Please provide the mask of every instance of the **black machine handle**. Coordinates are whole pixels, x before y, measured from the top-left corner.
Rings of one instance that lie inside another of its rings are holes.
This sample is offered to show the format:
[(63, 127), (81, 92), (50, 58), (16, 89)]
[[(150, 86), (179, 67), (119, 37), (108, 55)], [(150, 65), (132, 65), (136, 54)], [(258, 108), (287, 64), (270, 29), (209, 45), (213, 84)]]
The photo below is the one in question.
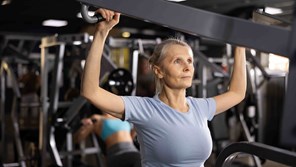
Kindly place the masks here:
[(102, 21), (106, 20), (101, 16), (103, 15), (97, 14), (93, 15), (95, 16), (90, 16), (88, 15), (89, 9), (88, 11), (89, 7), (89, 6), (85, 4), (82, 3), (81, 6), (81, 14), (83, 19), (87, 22), (91, 24), (92, 24)]
[(230, 163), (229, 160), (233, 160), (234, 159), (233, 155), (236, 155), (235, 156), (240, 153), (246, 153), (248, 154), (257, 156), (261, 158), (268, 159), (272, 161), (284, 164), (290, 166), (296, 166), (296, 153), (286, 150), (263, 144), (264, 143), (250, 142), (252, 143), (246, 142), (237, 142), (239, 143), (235, 143), (231, 144), (224, 149), (219, 155), (216, 162), (216, 166), (214, 167), (224, 167), (230, 165), (226, 163)]

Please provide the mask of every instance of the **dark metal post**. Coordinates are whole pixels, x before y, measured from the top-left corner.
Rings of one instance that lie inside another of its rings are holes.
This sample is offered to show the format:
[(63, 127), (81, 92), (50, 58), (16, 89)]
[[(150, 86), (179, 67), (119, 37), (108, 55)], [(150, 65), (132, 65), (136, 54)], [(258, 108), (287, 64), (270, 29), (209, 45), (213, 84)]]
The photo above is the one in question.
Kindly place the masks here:
[(296, 105), (295, 101), (296, 95), (296, 3), (294, 6), (294, 13), (293, 22), (291, 28), (291, 33), (289, 42), (290, 52), (290, 60), (288, 78), (287, 89), (285, 98), (285, 102), (283, 116), (281, 130), (280, 142), (285, 146), (289, 147), (293, 146), (292, 147), (296, 148), (296, 125), (295, 121), (296, 113)]
[(58, 109), (59, 95), (59, 88), (61, 80), (62, 74), (63, 62), (65, 47), (66, 44), (64, 43), (59, 43), (59, 52), (57, 56), (55, 58), (54, 73), (50, 95), (50, 102), (49, 109), (48, 113), (50, 118), (51, 116), (51, 123), (50, 121), (48, 125), (49, 133), (49, 140), (50, 148), (49, 146), (50, 152), (50, 153), (55, 162), (56, 165), (59, 166), (63, 166), (57, 149), (56, 142), (54, 136), (55, 129), (54, 125), (55, 121), (54, 118), (53, 118), (56, 113)]
[[(6, 117), (5, 110), (5, 100), (6, 86), (5, 71), (3, 66), (3, 62), (1, 62), (0, 76), (1, 84), (1, 101), (0, 105), (1, 117), (1, 144), (2, 152), (7, 152), (6, 139), (5, 134), (6, 130), (5, 117)], [(1, 156), (1, 160), (3, 163), (6, 158), (5, 154), (2, 154)]]
[(175, 30), (182, 31), (182, 32), (216, 40), (234, 45), (247, 46), (261, 51), (274, 53), (285, 56), (288, 56), (288, 52), (287, 48), (288, 40), (290, 34), (288, 29), (274, 26), (269, 26), (252, 22), (252, 21), (239, 18), (231, 17), (183, 5), (162, 0), (126, 0), (122, 1), (114, 0), (78, 0), (85, 4), (109, 9), (120, 12), (128, 16), (142, 20), (146, 20), (156, 24), (165, 26)]
[(48, 105), (49, 107), (47, 92), (49, 91), (47, 90), (48, 84), (48, 64), (46, 55), (48, 54), (48, 47), (47, 49), (45, 45), (46, 43), (46, 39), (44, 38), (42, 39), (41, 48), (41, 96), (41, 109), (40, 113), (39, 130), (39, 144), (40, 162), (40, 167), (45, 167), (46, 165), (47, 149), (46, 151), (48, 140), (47, 138), (48, 134), (47, 126), (48, 124)]

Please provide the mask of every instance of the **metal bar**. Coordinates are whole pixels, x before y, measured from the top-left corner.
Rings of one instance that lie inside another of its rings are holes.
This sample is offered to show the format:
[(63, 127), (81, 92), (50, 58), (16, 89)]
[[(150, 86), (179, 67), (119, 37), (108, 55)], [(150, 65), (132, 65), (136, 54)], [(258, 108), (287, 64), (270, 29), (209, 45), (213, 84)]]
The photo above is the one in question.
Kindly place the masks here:
[(266, 159), (286, 165), (291, 166), (296, 166), (296, 153), (286, 150), (279, 148), (278, 148), (261, 143), (253, 142), (252, 143), (248, 142), (238, 142), (240, 143), (235, 143), (228, 146), (220, 153), (217, 159), (215, 167), (220, 167), (224, 166), (224, 164), (225, 160), (233, 154), (242, 153), (246, 153), (252, 155), (253, 155)]
[(4, 39), (11, 40), (25, 40), (40, 41), (41, 39), (44, 35), (40, 34), (41, 35), (31, 34), (19, 34), (7, 32), (0, 32), (0, 35), (2, 35), (6, 38)]
[(4, 52), (6, 47), (8, 43), (8, 41), (5, 37), (2, 42), (1, 40), (2, 45), (0, 45), (0, 57), (4, 57)]
[(11, 114), (12, 123), (14, 132), (14, 141), (16, 145), (17, 152), (19, 157), (18, 162), (19, 160), (19, 165), (22, 167), (26, 167), (25, 158), (24, 152), (23, 151), (22, 142), (20, 137), (20, 133), (18, 121), (16, 117), (16, 111), (18, 107), (17, 106), (17, 98), (16, 95), (13, 99), (13, 104)]
[[(1, 145), (2, 152), (6, 152), (7, 151), (6, 138), (7, 138), (5, 134), (6, 130), (6, 123), (5, 119), (6, 115), (5, 110), (6, 88), (5, 68), (4, 62), (1, 62), (0, 78), (1, 82), (1, 93), (0, 91), (1, 97), (0, 107), (1, 117)], [(3, 163), (6, 159), (6, 154), (2, 154), (0, 158), (2, 159), (0, 159)]]
[(20, 90), (18, 84), (17, 79), (13, 71), (8, 63), (7, 62), (7, 67), (6, 72), (7, 70), (7, 76), (11, 79), (13, 91), (14, 91), (14, 95), (18, 98), (22, 97), (21, 96)]
[(99, 166), (100, 167), (106, 167), (106, 166), (104, 162), (104, 156), (100, 147), (99, 143), (97, 139), (97, 137), (95, 133), (92, 133), (91, 136), (92, 142), (93, 140), (94, 148), (96, 148), (99, 150), (95, 153), (97, 153), (96, 155)]
[(266, 79), (268, 80), (270, 77), (270, 75), (269, 75), (261, 64), (259, 60), (258, 60), (256, 56), (254, 56), (249, 52), (251, 51), (247, 51), (246, 54), (247, 59), (253, 63), (253, 65), (259, 69), (262, 74), (265, 80)]
[(290, 40), (289, 45), (290, 43), (290, 54), (291, 54), (289, 67), (288, 80), (286, 93), (285, 98), (284, 110), (283, 115), (281, 130), (280, 141), (283, 145), (296, 148), (296, 127), (295, 118), (294, 120), (296, 113), (295, 115), (296, 102), (295, 104), (296, 86), (295, 88), (296, 82), (296, 31), (296, 5), (295, 3), (294, 10), (294, 15), (293, 20), (292, 31)]
[(207, 82), (207, 69), (204, 65), (203, 66), (201, 62), (198, 67), (198, 76), (201, 82), (201, 84), (199, 86), (199, 90), (198, 95), (199, 95), (198, 97), (202, 98), (206, 98), (207, 96), (207, 86), (206, 88)]
[(65, 44), (60, 44), (59, 47), (59, 52), (57, 56), (55, 57), (54, 72), (53, 71), (54, 76), (53, 77), (51, 90), (53, 90), (50, 93), (50, 101), (49, 112), (50, 116), (54, 116), (52, 115), (55, 114), (58, 108), (59, 96), (59, 89), (62, 76), (63, 60), (65, 48)]
[(50, 94), (50, 102), (48, 114), (51, 119), (51, 121), (49, 125), (48, 124), (50, 131), (49, 129), (50, 134), (49, 132), (50, 153), (53, 159), (55, 164), (58, 166), (63, 166), (61, 159), (58, 152), (54, 135), (55, 130), (54, 125), (55, 121), (54, 118), (54, 114), (56, 114), (58, 108), (59, 94), (59, 87), (62, 75), (63, 60), (65, 48), (66, 43), (62, 43), (60, 44), (59, 45), (59, 52), (57, 57), (55, 57), (55, 61), (54, 72), (53, 80), (51, 85), (53, 85), (54, 86), (50, 89), (52, 90)]
[(214, 72), (220, 73), (222, 77), (228, 78), (231, 76), (226, 72), (221, 68), (221, 67), (216, 64), (209, 61), (206, 55), (202, 53), (202, 52), (198, 50), (194, 50), (194, 55), (197, 55), (198, 59), (202, 62), (199, 62), (203, 65), (204, 65), (208, 67)]
[(139, 56), (140, 52), (138, 50), (134, 50), (133, 52), (132, 61), (132, 76), (134, 84), (134, 88), (132, 92), (132, 95), (136, 95), (137, 80), (138, 70), (138, 66)]
[(67, 156), (71, 155), (72, 156), (84, 154), (96, 154), (101, 151), (100, 150), (100, 149), (95, 147), (90, 147), (88, 148), (76, 150), (70, 151), (72, 152), (66, 151), (61, 151), (60, 154), (61, 157), (64, 158)]
[(9, 49), (15, 53), (17, 55), (15, 56), (23, 60), (28, 61), (29, 61), (30, 63), (31, 59), (29, 59), (29, 57), (21, 53), (16, 47), (11, 44), (8, 44), (7, 47), (7, 49)]
[(54, 137), (55, 128), (51, 127), (47, 129), (49, 129), (49, 148), (50, 146), (49, 150), (50, 154), (51, 155), (53, 159), (55, 164), (54, 165), (58, 167), (62, 167), (63, 165), (58, 151), (56, 147), (55, 136)]
[(14, 134), (14, 142), (15, 142), (19, 160), (19, 165), (22, 167), (26, 167), (25, 161), (25, 157), (20, 136), (19, 126), (16, 115), (16, 110), (20, 109), (19, 108), (19, 106), (17, 106), (19, 102), (18, 99), (20, 99), (21, 96), (20, 91), (16, 77), (13, 71), (8, 63), (7, 64), (7, 70), (6, 68), (7, 73), (7, 77), (9, 77), (12, 82), (12, 86), (14, 93), (13, 101), (11, 111), (11, 117)]
[(48, 66), (49, 66), (46, 55), (48, 54), (48, 48), (46, 48), (45, 44), (45, 40), (43, 37), (41, 47), (41, 95), (41, 104), (42, 104), (41, 108), (39, 124), (39, 141), (40, 161), (40, 167), (45, 167), (47, 160), (46, 162), (47, 151), (46, 151), (48, 139), (47, 140), (48, 132), (47, 128), (48, 120), (48, 94)]
[[(67, 140), (66, 144), (66, 148), (67, 152), (69, 152), (73, 151), (73, 138), (72, 133), (68, 131), (66, 135), (66, 142)], [(72, 161), (73, 161), (73, 157), (72, 155), (68, 155), (66, 158), (67, 162), (67, 167), (71, 167), (73, 166)]]
[[(247, 126), (246, 122), (242, 113), (240, 112), (239, 111), (238, 115), (240, 122), (244, 132), (245, 138), (246, 136), (247, 141), (252, 142), (254, 141), (253, 137), (251, 135), (248, 127)], [(261, 167), (261, 163), (258, 157), (253, 155), (252, 156), (252, 157), (254, 161), (254, 162), (256, 165), (256, 167)]]
[(79, 113), (79, 112), (82, 108), (87, 102), (88, 101), (84, 98), (80, 96), (74, 100), (71, 104), (71, 105), (65, 113), (63, 118), (65, 121), (65, 126), (68, 127), (71, 122)]
[(113, 10), (134, 18), (148, 21), (190, 34), (204, 37), (231, 44), (245, 46), (265, 52), (278, 54), (284, 56), (288, 56), (288, 42), (290, 31), (281, 27), (271, 26), (250, 22), (252, 21), (227, 16), (183, 5), (162, 0), (126, 0), (122, 1), (114, 0), (108, 0), (104, 1), (100, 0), (77, 0), (83, 3), (97, 7), (101, 7)]

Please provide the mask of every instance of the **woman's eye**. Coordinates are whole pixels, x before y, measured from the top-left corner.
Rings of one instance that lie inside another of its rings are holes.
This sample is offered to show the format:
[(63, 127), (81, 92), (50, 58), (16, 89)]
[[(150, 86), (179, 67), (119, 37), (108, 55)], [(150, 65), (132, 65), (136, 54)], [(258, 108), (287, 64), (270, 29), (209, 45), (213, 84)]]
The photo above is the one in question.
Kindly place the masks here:
[(192, 59), (188, 59), (188, 63), (191, 64), (193, 63)]
[(180, 59), (176, 59), (174, 62), (175, 64), (179, 64), (180, 63)]

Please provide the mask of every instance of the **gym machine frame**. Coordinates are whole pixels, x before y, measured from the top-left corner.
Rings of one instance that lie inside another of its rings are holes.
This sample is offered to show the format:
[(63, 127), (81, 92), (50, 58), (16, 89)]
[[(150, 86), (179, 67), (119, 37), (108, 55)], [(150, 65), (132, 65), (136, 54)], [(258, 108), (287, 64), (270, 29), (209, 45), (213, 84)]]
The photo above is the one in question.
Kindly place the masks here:
[[(98, 143), (94, 143), (94, 148), (87, 148), (87, 150), (79, 151), (73, 151), (72, 143), (67, 143), (66, 148), (68, 150), (59, 152), (57, 149), (56, 142), (54, 136), (55, 128), (52, 124), (55, 120), (50, 120), (53, 116), (58, 111), (58, 107), (62, 105), (69, 107), (62, 119), (64, 121), (63, 125), (66, 129), (70, 123), (77, 114), (82, 107), (86, 102), (85, 98), (79, 97), (73, 101), (70, 105), (59, 102), (59, 82), (61, 81), (62, 73), (63, 61), (65, 50), (66, 45), (71, 44), (75, 41), (79, 41), (84, 44), (90, 43), (90, 36), (86, 33), (81, 34), (77, 34), (57, 35), (45, 37), (42, 38), (40, 47), (41, 49), (41, 91), (41, 107), (39, 131), (39, 140), (40, 162), (40, 166), (46, 166), (47, 151), (49, 153), (53, 162), (55, 166), (64, 166), (61, 159), (62, 158), (66, 157), (67, 163), (69, 167), (71, 166), (73, 155), (82, 154), (87, 154), (100, 153), (100, 149)], [(50, 94), (48, 94), (48, 68), (49, 53), (49, 48), (55, 46), (59, 47), (58, 54), (54, 58), (54, 68), (52, 80), (53, 85)], [(110, 50), (105, 47), (104, 50), (102, 62), (102, 73), (113, 70), (116, 68), (115, 64), (110, 60), (108, 51)], [(103, 163), (100, 159), (100, 155), (98, 155), (99, 165), (102, 167), (104, 167)], [(72, 137), (71, 134), (67, 133), (67, 141), (71, 141)], [(91, 139), (96, 142), (94, 134)]]
[[(29, 57), (35, 47), (37, 46), (41, 39), (41, 36), (36, 35), (34, 36), (27, 34), (15, 34), (1, 33), (0, 35), (2, 42), (1, 40), (2, 43), (0, 47), (0, 57), (2, 62), (1, 64), (6, 62), (10, 57), (13, 57), (21, 60), (30, 62), (31, 61)], [(12, 72), (7, 72), (11, 70), (8, 65), (8, 69), (1, 69), (4, 70), (1, 74), (1, 103), (0, 111), (1, 113), (0, 117), (1, 127), (1, 144), (2, 152), (7, 152), (7, 146), (6, 127), (5, 122), (4, 120), (6, 116), (5, 111), (5, 78), (2, 74), (5, 71), (10, 74), (6, 77), (10, 77), (13, 80), (15, 80), (15, 77)], [(19, 162), (22, 167), (26, 164), (22, 161), (24, 157), (23, 149), (20, 143), (19, 129), (17, 124), (14, 122), (13, 129), (14, 127), (15, 134), (14, 138), (16, 142), (17, 152), (19, 157), (21, 161)], [(6, 165), (5, 160), (6, 162), (7, 155), (2, 153), (1, 160), (3, 164)], [(14, 83), (13, 88), (14, 92), (16, 96), (19, 96), (16, 86), (16, 83)], [(7, 50), (12, 52), (12, 54), (7, 54)], [(25, 47), (24, 45), (29, 43), (30, 44)], [(16, 121), (15, 118), (11, 118), (14, 119), (13, 121)], [(10, 42), (15, 42), (13, 43)], [(13, 114), (15, 113), (10, 113)], [(11, 164), (6, 164), (9, 165)]]
[(219, 155), (216, 162), (215, 167), (227, 167), (231, 166), (231, 162), (240, 154), (244, 153), (245, 154), (251, 154), (265, 159), (269, 159), (289, 166), (296, 166), (296, 160), (295, 162), (296, 154), (296, 153), (292, 152), (286, 150), (263, 144), (254, 142), (240, 142), (232, 144), (224, 149)]
[[(161, 25), (190, 34), (212, 39), (234, 45), (239, 45), (258, 50), (263, 52), (272, 53), (284, 56), (290, 59), (287, 90), (285, 97), (284, 113), (282, 126), (281, 141), (283, 145), (296, 147), (295, 132), (293, 134), (293, 129), (295, 129), (295, 124), (290, 116), (295, 114), (294, 110), (296, 107), (294, 100), (296, 93), (296, 42), (296, 17), (295, 6), (294, 9), (294, 16), (292, 25), (290, 29), (279, 27), (255, 23), (248, 20), (226, 16), (219, 14), (194, 8), (179, 4), (161, 0), (127, 0), (123, 1), (111, 0), (79, 0), (82, 4), (81, 11), (84, 17), (89, 6), (100, 7), (112, 10), (137, 19), (149, 21), (156, 24)], [(92, 19), (91, 17), (86, 17), (86, 22)], [(294, 156), (293, 160), (296, 162)]]
[[(250, 21), (238, 18), (227, 16), (182, 5), (179, 4), (161, 0), (127, 0), (123, 1), (111, 0), (106, 1), (98, 0), (77, 0), (82, 2), (82, 9), (84, 5), (88, 5), (110, 9), (121, 13), (130, 17), (151, 22), (160, 25), (183, 32), (194, 35), (212, 39), (226, 43), (227, 43), (245, 46), (265, 52), (273, 53), (285, 56), (289, 56), (288, 44), (289, 44), (290, 31), (284, 28), (254, 23)], [(80, 13), (85, 13), (83, 9)]]
[[(12, 83), (13, 95), (14, 93), (12, 107), (10, 113), (11, 111), (11, 117), (13, 129), (14, 138), (14, 142), (16, 147), (18, 159), (18, 162), (14, 163), (4, 163), (4, 165), (8, 165), (15, 166), (13, 165), (24, 167), (26, 167), (25, 159), (26, 159), (22, 145), (20, 134), (19, 125), (16, 114), (17, 114), (17, 110), (19, 109), (18, 102), (21, 96), (20, 90), (18, 84), (16, 77), (13, 71), (10, 66), (9, 60), (2, 60), (1, 65), (0, 73), (1, 87), (1, 113), (5, 115), (5, 111), (4, 108), (6, 98), (5, 97), (5, 91), (6, 87), (5, 82), (6, 79), (10, 78), (10, 79)], [(4, 119), (2, 121), (3, 125), (1, 126), (4, 126), (5, 120), (3, 116), (2, 118)], [(5, 146), (3, 146), (3, 150), (5, 150)], [(2, 141), (3, 143), (4, 145), (4, 141)]]

